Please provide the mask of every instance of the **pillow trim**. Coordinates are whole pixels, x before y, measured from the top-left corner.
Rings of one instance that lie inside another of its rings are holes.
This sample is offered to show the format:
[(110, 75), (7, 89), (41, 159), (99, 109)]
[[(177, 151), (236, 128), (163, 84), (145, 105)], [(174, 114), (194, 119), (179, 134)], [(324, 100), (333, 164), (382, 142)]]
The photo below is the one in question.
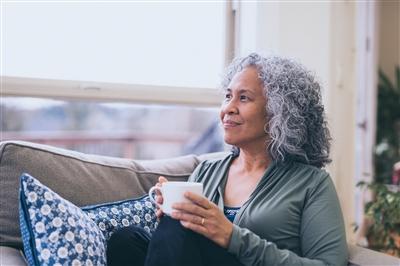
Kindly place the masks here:
[(23, 173), (20, 177), (20, 185), (19, 202), (19, 206), (20, 210), (19, 211), (20, 221), (23, 224), (20, 223), (21, 239), (24, 235), (23, 230), (27, 230), (27, 234), (29, 237), (29, 247), (26, 247), (26, 245), (23, 245), (23, 248), (24, 254), (28, 263), (28, 265), (40, 265), (39, 261), (37, 260), (38, 254), (36, 248), (34, 248), (36, 244), (34, 243), (35, 239), (35, 237), (33, 233), (33, 229), (31, 224), (27, 222), (27, 218), (26, 215), (28, 214), (25, 193), (24, 195), (25, 190), (22, 183), (23, 183), (23, 179), (31, 176), (27, 173)]
[(149, 194), (145, 194), (145, 195), (139, 197), (122, 200), (110, 202), (103, 203), (92, 205), (88, 205), (80, 207), (82, 210), (87, 211), (101, 207), (106, 207), (119, 204), (124, 204), (122, 203), (128, 202), (134, 200), (136, 201), (141, 200), (149, 196), (147, 195)]

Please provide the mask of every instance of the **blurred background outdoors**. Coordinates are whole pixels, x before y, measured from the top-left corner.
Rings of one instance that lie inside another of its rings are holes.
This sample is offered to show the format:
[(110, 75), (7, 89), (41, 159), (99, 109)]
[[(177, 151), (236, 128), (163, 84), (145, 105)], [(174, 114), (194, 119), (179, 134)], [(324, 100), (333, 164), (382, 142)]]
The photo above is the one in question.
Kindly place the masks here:
[[(360, 181), (372, 181), (378, 177), (387, 183), (396, 182), (392, 177), (392, 169), (399, 155), (400, 121), (396, 129), (391, 119), (376, 121), (395, 114), (399, 117), (400, 103), (391, 103), (391, 109), (378, 116), (378, 83), (393, 84), (400, 81), (400, 74), (394, 71), (400, 64), (400, 1), (242, 1), (238, 0), (213, 2), (117, 2), (33, 2), (6, 1), (1, 3), (1, 140), (23, 140), (47, 144), (88, 153), (139, 159), (153, 159), (226, 150), (218, 121), (220, 97), (218, 89), (221, 75), (233, 57), (246, 55), (254, 51), (264, 54), (276, 54), (296, 58), (317, 74), (323, 86), (323, 97), (333, 138), (332, 155), (333, 162), (328, 168), (335, 183), (342, 205), (349, 241), (356, 242), (357, 234), (353, 233), (353, 223), (362, 224), (364, 204), (371, 196), (355, 186)], [(377, 131), (385, 125), (393, 135), (395, 146)], [(376, 168), (381, 169), (380, 175), (376, 175)], [(376, 167), (377, 157), (380, 164)]]

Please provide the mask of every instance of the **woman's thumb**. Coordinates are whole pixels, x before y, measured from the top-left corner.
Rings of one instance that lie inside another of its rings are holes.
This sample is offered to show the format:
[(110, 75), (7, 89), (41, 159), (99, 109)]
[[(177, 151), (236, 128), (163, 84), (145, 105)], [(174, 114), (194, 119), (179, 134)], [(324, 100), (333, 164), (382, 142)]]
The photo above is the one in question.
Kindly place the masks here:
[(160, 176), (158, 179), (159, 183), (161, 183), (168, 182), (168, 181), (164, 176)]

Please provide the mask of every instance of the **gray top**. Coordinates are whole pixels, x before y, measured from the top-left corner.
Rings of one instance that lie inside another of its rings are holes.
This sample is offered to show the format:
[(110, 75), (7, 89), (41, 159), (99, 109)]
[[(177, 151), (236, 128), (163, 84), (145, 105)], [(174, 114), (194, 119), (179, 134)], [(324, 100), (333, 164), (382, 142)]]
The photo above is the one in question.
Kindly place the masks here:
[[(228, 251), (236, 256), (245, 265), (346, 265), (348, 256), (344, 224), (339, 201), (334, 186), (328, 173), (315, 167), (299, 163), (292, 162), (280, 165), (272, 163), (268, 168), (247, 201), (241, 207), (234, 220), (234, 227), (229, 246)], [(190, 176), (189, 181), (200, 182), (204, 184), (204, 195), (223, 209), (224, 204), (223, 199), (228, 170), (235, 155), (231, 154), (223, 159), (217, 160), (208, 160), (201, 163)]]

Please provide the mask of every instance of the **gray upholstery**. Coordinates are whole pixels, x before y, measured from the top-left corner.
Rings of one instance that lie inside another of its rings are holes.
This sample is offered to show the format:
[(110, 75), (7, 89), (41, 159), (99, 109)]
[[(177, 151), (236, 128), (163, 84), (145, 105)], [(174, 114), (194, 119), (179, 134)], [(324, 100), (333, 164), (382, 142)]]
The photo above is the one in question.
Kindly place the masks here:
[(21, 251), (17, 249), (9, 247), (4, 246), (0, 246), (0, 265), (3, 266), (26, 266), (27, 264)]
[[(200, 161), (209, 158), (221, 157), (223, 154), (208, 154), (200, 156), (192, 155), (162, 160), (141, 161), (90, 155), (57, 148), (49, 146), (17, 141), (0, 142), (0, 265), (26, 265), (20, 251), (22, 244), (20, 237), (18, 214), (18, 199), (19, 177), (23, 172), (27, 172), (58, 193), (63, 197), (80, 206), (106, 202), (141, 196), (145, 194), (156, 181), (159, 175), (164, 175), (171, 180), (185, 180)], [(349, 245), (350, 258), (349, 265), (400, 265), (400, 260), (393, 257), (355, 246)]]

